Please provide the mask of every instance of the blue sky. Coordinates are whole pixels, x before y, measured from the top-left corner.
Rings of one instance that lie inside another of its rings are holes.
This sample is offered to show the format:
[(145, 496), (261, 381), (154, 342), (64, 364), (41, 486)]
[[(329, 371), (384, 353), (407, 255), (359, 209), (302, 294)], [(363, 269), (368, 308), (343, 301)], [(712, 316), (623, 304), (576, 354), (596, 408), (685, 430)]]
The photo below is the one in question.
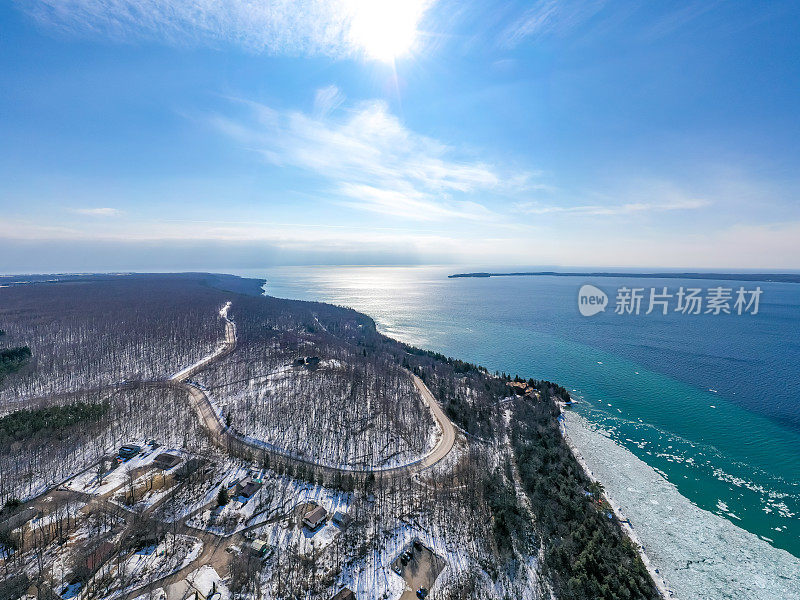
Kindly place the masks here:
[(253, 268), (278, 264), (433, 264), (800, 269), (800, 73), (800, 7), (794, 2), (688, 2), (674, 3), (542, 1), (515, 4), (400, 0), (265, 1), (193, 2), (186, 0), (33, 0), (0, 5), (0, 245), (0, 271)]

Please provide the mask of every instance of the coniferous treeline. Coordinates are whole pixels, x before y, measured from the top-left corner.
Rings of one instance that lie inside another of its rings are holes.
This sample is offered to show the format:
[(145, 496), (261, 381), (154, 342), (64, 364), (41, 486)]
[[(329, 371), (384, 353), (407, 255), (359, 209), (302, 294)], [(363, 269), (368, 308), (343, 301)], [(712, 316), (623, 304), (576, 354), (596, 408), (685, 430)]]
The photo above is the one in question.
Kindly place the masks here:
[(557, 424), (558, 409), (550, 402), (521, 399), (516, 402), (512, 427), (512, 443), (523, 484), (537, 517), (535, 527), (544, 544), (544, 564), (558, 597), (564, 599), (645, 599), (658, 597), (655, 587), (635, 548), (622, 531), (609, 506), (602, 501), (597, 485), (590, 481), (567, 446)]
[(110, 408), (110, 404), (107, 400), (100, 403), (77, 402), (61, 406), (52, 406), (36, 409), (24, 409), (13, 412), (0, 418), (0, 444), (26, 439), (40, 432), (58, 432), (66, 428), (82, 423), (94, 422), (100, 419)]
[(9, 374), (17, 371), (25, 365), (30, 359), (32, 355), (30, 348), (27, 346), (21, 346), (12, 348), (0, 349), (0, 383)]

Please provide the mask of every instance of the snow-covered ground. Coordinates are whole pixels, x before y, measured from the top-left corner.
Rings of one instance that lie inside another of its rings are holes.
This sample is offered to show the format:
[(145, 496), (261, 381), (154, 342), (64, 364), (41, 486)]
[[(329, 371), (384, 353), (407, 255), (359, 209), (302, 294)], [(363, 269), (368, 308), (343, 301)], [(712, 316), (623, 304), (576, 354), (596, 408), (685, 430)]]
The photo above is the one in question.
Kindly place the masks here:
[[(162, 470), (157, 468), (149, 469), (134, 480), (133, 486), (137, 491), (137, 502), (131, 506), (126, 506), (124, 502), (129, 488), (126, 484), (119, 492), (115, 494), (111, 501), (119, 505), (138, 511), (143, 511), (151, 507), (168, 496), (173, 492), (172, 483), (167, 483), (165, 487), (147, 490), (154, 487), (152, 482), (161, 483), (163, 477), (165, 482), (168, 482), (168, 478), (184, 464), (184, 460), (190, 456), (186, 451), (179, 449), (169, 449), (159, 448), (152, 452), (150, 456), (144, 457), (144, 460), (153, 459), (163, 452), (180, 457), (181, 461), (170, 469)], [(147, 466), (150, 462), (145, 462), (139, 466)], [(124, 483), (128, 483), (126, 474)]]
[(360, 356), (325, 357), (314, 369), (293, 365), (297, 354), (285, 348), (269, 346), (250, 347), (245, 342), (237, 351), (238, 359), (224, 359), (197, 376), (210, 391), (209, 397), (220, 417), (232, 417), (232, 430), (252, 443), (333, 467), (362, 470), (366, 467), (391, 467), (414, 462), (428, 454), (435, 446), (441, 433), (407, 372), (388, 364), (375, 364)]
[(166, 600), (167, 596), (165, 590), (161, 587), (157, 588), (140, 595), (133, 600)]
[(167, 534), (167, 538), (156, 546), (150, 546), (132, 554), (122, 561), (118, 566), (116, 581), (122, 585), (108, 595), (108, 599), (115, 598), (150, 582), (155, 581), (179, 570), (189, 564), (199, 556), (202, 551), (203, 544), (199, 539), (188, 536)]
[[(171, 376), (170, 376), (169, 380), (182, 380), (188, 376), (192, 371), (199, 368), (204, 365), (211, 363), (214, 359), (227, 350), (229, 343), (228, 337), (226, 334), (226, 341), (218, 345), (216, 349), (199, 360), (185, 367)], [(219, 315), (227, 321), (227, 314), (231, 304), (229, 300), (219, 311)]]
[(104, 495), (127, 483), (131, 473), (138, 468), (151, 465), (156, 456), (162, 451), (145, 445), (143, 452), (125, 462), (120, 464), (114, 469), (104, 474), (102, 484), (98, 479), (96, 470), (89, 469), (65, 483), (64, 487), (71, 490), (98, 495)]
[(284, 515), (291, 516), (297, 507), (313, 503), (323, 507), (327, 511), (329, 519), (337, 511), (347, 514), (352, 498), (352, 494), (285, 477), (277, 477), (268, 503), (262, 506), (260, 514), (253, 519), (249, 526), (264, 523), (262, 527), (256, 528), (253, 533), (275, 547), (296, 547), (299, 554), (308, 557), (312, 557), (332, 543), (336, 536), (340, 533), (340, 529), (329, 520), (323, 526), (313, 532), (304, 527), (296, 527), (285, 520), (267, 523), (272, 517)]
[[(242, 504), (236, 497), (231, 497), (229, 502), (213, 520), (210, 512), (212, 507), (193, 515), (185, 524), (198, 529), (204, 529), (222, 535), (230, 535), (244, 527), (245, 520), (250, 517), (256, 504), (255, 497)], [(215, 485), (207, 488), (202, 495), (198, 495), (190, 502), (182, 503), (182, 508), (174, 515), (165, 519), (170, 521), (179, 519), (192, 513), (214, 501), (223, 485), (232, 496), (236, 484), (248, 476), (254, 470), (241, 465), (238, 461), (228, 459), (220, 465), (215, 475), (221, 472), (222, 476)], [(221, 526), (225, 521), (236, 521), (228, 526)]]
[(609, 498), (630, 521), (650, 560), (677, 599), (701, 599), (800, 600), (800, 560), (787, 552), (773, 547), (755, 535), (736, 526), (726, 519), (698, 507), (679, 493), (675, 486), (629, 451), (616, 443), (575, 413), (566, 412), (566, 432), (570, 441), (578, 450), (593, 476), (602, 483)]
[(229, 600), (231, 597), (231, 593), (215, 569), (211, 566), (205, 565), (190, 574), (186, 579), (187, 582), (193, 589), (198, 591), (202, 596), (207, 598), (211, 593), (212, 589), (220, 595), (214, 595), (213, 600)]
[(294, 506), (307, 503), (314, 503), (323, 507), (331, 516), (335, 511), (347, 512), (352, 500), (352, 494), (284, 476), (271, 475), (270, 480), (265, 484), (271, 487), (272, 492), (268, 502), (264, 500), (259, 515), (252, 519), (249, 525), (253, 525), (267, 520), (273, 516), (290, 512)]

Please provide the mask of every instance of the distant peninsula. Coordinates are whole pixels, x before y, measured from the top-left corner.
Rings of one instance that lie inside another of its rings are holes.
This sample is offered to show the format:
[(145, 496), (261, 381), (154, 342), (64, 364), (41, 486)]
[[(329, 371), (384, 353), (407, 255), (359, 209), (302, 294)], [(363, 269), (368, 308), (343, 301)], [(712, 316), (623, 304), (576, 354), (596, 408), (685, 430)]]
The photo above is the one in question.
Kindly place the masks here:
[(447, 278), (479, 278), (521, 276), (547, 276), (570, 277), (587, 277), (652, 278), (688, 279), (749, 281), (766, 282), (800, 283), (800, 273), (731, 273), (709, 272), (619, 272), (568, 272), (541, 271), (537, 272), (480, 272), (453, 274)]

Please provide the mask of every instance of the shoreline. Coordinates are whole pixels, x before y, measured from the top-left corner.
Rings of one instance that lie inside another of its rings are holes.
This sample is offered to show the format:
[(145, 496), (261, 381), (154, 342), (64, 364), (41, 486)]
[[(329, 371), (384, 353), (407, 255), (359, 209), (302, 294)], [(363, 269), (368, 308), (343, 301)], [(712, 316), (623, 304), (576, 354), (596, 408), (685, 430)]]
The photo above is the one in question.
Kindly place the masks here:
[[(677, 600), (677, 596), (669, 587), (666, 581), (654, 565), (645, 551), (642, 543), (628, 518), (624, 516), (621, 508), (603, 487), (602, 496), (611, 507), (615, 516), (620, 523), (622, 530), (636, 548), (642, 561), (662, 598), (666, 600)], [(562, 416), (561, 431), (565, 441), (576, 460), (582, 468), (584, 472), (591, 481), (603, 484), (594, 474), (589, 467), (580, 451), (570, 438), (565, 425), (566, 418), (562, 407)]]
[(564, 411), (562, 430), (573, 454), (590, 477), (601, 482), (604, 487), (604, 495), (619, 519), (625, 518), (624, 530), (635, 535), (635, 542), (646, 553), (648, 570), (652, 575), (657, 567), (656, 582), (664, 580), (667, 590), (674, 592), (670, 600), (741, 598), (752, 600), (800, 600), (800, 560), (789, 552), (772, 546), (754, 534), (742, 529), (723, 517), (702, 509), (680, 494), (674, 484), (577, 413)]

